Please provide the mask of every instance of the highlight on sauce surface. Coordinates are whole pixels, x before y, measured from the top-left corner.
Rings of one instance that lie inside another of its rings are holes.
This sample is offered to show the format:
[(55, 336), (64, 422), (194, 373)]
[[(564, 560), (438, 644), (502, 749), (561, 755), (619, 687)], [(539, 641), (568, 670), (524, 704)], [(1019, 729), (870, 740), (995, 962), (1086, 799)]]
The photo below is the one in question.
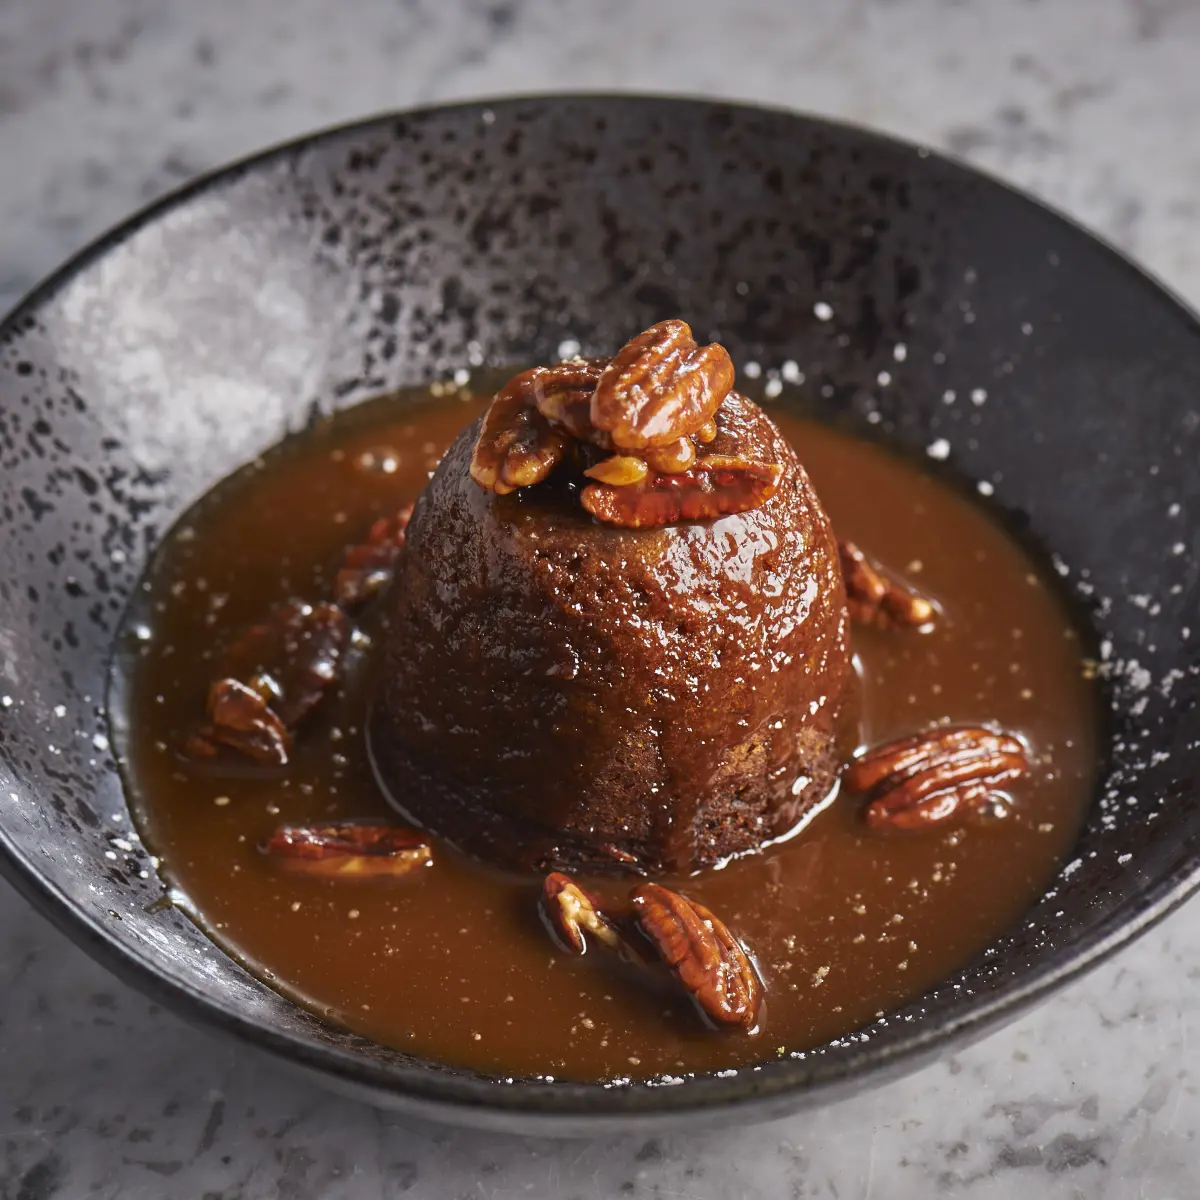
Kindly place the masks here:
[(275, 987), (337, 1024), (417, 1056), (497, 1074), (612, 1081), (728, 1069), (810, 1049), (885, 1014), (947, 977), (1013, 923), (1043, 889), (1076, 836), (1097, 769), (1097, 706), (1077, 630), (1050, 577), (978, 504), (904, 459), (842, 430), (760, 406), (736, 389), (734, 363), (721, 345), (698, 346), (684, 321), (662, 321), (612, 353), (381, 398), (332, 418), (279, 446), (205, 495), (163, 542), (129, 616), (115, 665), (114, 721), (142, 832), (172, 893), (218, 942)]

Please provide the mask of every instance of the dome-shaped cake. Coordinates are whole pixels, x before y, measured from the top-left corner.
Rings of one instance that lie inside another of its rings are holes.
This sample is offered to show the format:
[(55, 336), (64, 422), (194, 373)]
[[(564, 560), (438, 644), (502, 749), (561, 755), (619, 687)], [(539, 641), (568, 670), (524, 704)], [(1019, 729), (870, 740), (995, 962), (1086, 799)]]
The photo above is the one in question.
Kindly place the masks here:
[[(846, 602), (835, 537), (797, 456), (762, 410), (732, 390), (732, 369), (699, 358), (689, 331), (672, 363), (646, 362), (645, 340), (661, 350), (663, 325), (634, 340), (608, 364), (594, 360), (524, 373), (498, 395), (489, 413), (455, 440), (416, 506), (388, 599), (381, 680), (371, 720), (371, 749), (381, 781), (409, 816), (477, 857), (510, 867), (688, 873), (784, 833), (831, 789), (839, 764), (839, 718), (851, 673)], [(618, 401), (636, 375), (650, 399), (631, 419), (601, 427), (616, 375)], [(718, 396), (701, 394), (716, 374)], [(704, 378), (687, 378), (690, 360)]]

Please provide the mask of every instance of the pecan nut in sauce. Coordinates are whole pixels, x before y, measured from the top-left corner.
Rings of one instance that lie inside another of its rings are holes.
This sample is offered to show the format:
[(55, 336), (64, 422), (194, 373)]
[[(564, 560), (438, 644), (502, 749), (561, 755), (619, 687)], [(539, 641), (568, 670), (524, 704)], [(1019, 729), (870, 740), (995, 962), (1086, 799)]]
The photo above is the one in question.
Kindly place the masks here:
[(640, 483), (621, 486), (593, 482), (582, 490), (581, 499), (582, 506), (600, 521), (628, 528), (656, 528), (682, 521), (701, 521), (750, 510), (764, 504), (776, 491), (782, 472), (781, 466), (730, 456), (709, 455), (698, 459), (690, 470), (679, 474), (650, 474)]
[(702, 428), (712, 418), (733, 387), (735, 371), (729, 352), (717, 343), (698, 348), (689, 326), (684, 321), (670, 320), (659, 323), (628, 341), (603, 370), (592, 394), (590, 409), (592, 426), (609, 434), (617, 448), (634, 450), (667, 445)]
[(186, 740), (185, 755), (194, 759), (213, 758), (222, 746), (264, 765), (283, 766), (290, 761), (292, 746), (291, 732), (341, 678), (344, 653), (350, 636), (350, 622), (339, 606), (326, 603), (312, 605), (293, 599), (275, 608), (266, 621), (247, 630), (225, 655), (220, 676), (210, 687), (207, 702), (208, 724)]
[(762, 981), (744, 949), (720, 919), (703, 906), (655, 883), (644, 883), (630, 893), (638, 926), (705, 1016), (718, 1025), (751, 1029), (755, 1025), (763, 998)]
[(333, 603), (309, 604), (300, 600), (290, 600), (274, 609), (266, 621), (248, 630), (230, 649), (225, 660), (226, 674), (249, 682), (254, 679), (265, 691), (268, 702), (285, 726), (292, 729), (317, 705), (328, 690), (340, 680), (344, 653), (350, 637), (350, 623), (344, 612)]
[(309, 875), (329, 877), (400, 877), (432, 862), (432, 851), (428, 840), (419, 832), (381, 822), (357, 822), (345, 821), (322, 826), (280, 827), (261, 846), (262, 852), (286, 868)]
[(211, 684), (207, 700), (207, 712), (210, 723), (189, 738), (185, 750), (189, 757), (199, 759), (215, 757), (219, 747), (226, 747), (258, 763), (269, 766), (284, 766), (289, 762), (292, 745), (290, 733), (260, 692), (234, 678), (222, 678)]
[(411, 518), (414, 505), (408, 504), (391, 517), (381, 518), (372, 525), (364, 542), (350, 547), (345, 553), (334, 582), (334, 598), (343, 609), (354, 609), (378, 595), (391, 581), (396, 558), (405, 540), (407, 526)]
[(586, 934), (594, 937), (599, 944), (610, 950), (623, 952), (625, 940), (616, 924), (599, 910), (594, 900), (567, 875), (560, 872), (551, 872), (544, 880), (539, 909), (545, 922), (555, 938), (572, 954), (583, 955), (587, 948)]
[(899, 627), (919, 627), (927, 625), (937, 616), (937, 610), (933, 602), (908, 586), (886, 575), (863, 551), (850, 541), (838, 541), (839, 552), (846, 589), (848, 608), (852, 620), (862, 624), (872, 624), (880, 628)]
[(535, 406), (532, 383), (543, 368), (534, 368), (517, 376), (496, 394), (484, 417), (482, 428), (474, 449), (470, 466), (471, 477), (480, 486), (497, 494), (505, 494), (544, 480), (563, 458), (570, 443), (570, 432), (547, 419)]
[(1015, 736), (981, 727), (951, 726), (939, 727), (874, 748), (850, 763), (842, 779), (848, 788), (867, 797), (864, 819), (869, 827), (881, 830), (914, 830), (942, 824), (984, 802), (992, 793), (1028, 772), (1030, 764), (1024, 745)]

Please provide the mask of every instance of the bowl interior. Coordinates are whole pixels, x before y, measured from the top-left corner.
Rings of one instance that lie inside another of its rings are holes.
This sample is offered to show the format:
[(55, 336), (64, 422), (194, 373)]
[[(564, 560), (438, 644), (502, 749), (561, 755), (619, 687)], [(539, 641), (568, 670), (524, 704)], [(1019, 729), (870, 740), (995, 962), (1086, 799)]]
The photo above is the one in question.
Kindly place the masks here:
[[(620, 1120), (738, 1102), (764, 1113), (907, 1065), (1015, 1010), (1160, 915), (1190, 890), (1199, 868), (1200, 691), (1200, 328), (1174, 301), (1124, 261), (1061, 219), (995, 183), (909, 146), (793, 115), (698, 102), (578, 97), (464, 106), (378, 120), (286, 147), (194, 187), (105, 240), (28, 300), (0, 333), (0, 865), (66, 928), (134, 981), (299, 1063), (376, 1095), (499, 1124)], [(795, 360), (807, 375), (800, 402), (810, 411), (845, 417), (919, 454), (944, 438), (950, 459), (930, 466), (978, 482), (1021, 533), (1045, 549), (1094, 625), (1111, 703), (1111, 759), (1081, 842), (1053, 888), (1009, 937), (902, 1014), (804, 1056), (674, 1087), (502, 1083), (407, 1058), (326, 1026), (247, 975), (175, 909), (161, 907), (154, 867), (132, 831), (105, 717), (106, 670), (122, 611), (159, 536), (206, 487), (317, 413), (451, 372), (465, 361), (547, 360), (565, 342), (604, 352), (650, 322), (675, 314), (764, 368)]]

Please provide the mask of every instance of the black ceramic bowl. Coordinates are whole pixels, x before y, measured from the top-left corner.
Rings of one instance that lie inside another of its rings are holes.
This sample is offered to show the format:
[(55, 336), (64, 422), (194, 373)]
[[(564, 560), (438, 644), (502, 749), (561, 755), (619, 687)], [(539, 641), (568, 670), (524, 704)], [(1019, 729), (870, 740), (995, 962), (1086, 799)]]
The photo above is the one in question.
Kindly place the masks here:
[[(659, 99), (574, 97), (503, 101), (393, 116), (294, 143), (192, 186), (106, 238), (35, 293), (0, 330), (0, 867), (30, 899), (116, 972), (178, 1009), (377, 1101), (501, 1128), (596, 1132), (715, 1115), (767, 1116), (907, 1070), (1009, 1018), (1137, 934), (1187, 896), (1200, 880), (1200, 710), (1200, 326), (1174, 300), (1113, 252), (1030, 200), (923, 150), (809, 118), (720, 104)], [(609, 351), (634, 329), (684, 314), (702, 339), (720, 338), (740, 361), (803, 364), (807, 409), (854, 417), (906, 448), (951, 448), (943, 469), (971, 481), (1049, 554), (1096, 627), (1111, 701), (1110, 759), (1084, 834), (1050, 893), (977, 962), (894, 1018), (796, 1060), (665, 1087), (502, 1082), (389, 1052), (322, 1023), (249, 976), (174, 908), (155, 906), (161, 884), (135, 837), (106, 731), (105, 678), (121, 614), (160, 534), (208, 486), (317, 413), (454, 370), (469, 353), (495, 364), (548, 359), (569, 338), (589, 352)]]

